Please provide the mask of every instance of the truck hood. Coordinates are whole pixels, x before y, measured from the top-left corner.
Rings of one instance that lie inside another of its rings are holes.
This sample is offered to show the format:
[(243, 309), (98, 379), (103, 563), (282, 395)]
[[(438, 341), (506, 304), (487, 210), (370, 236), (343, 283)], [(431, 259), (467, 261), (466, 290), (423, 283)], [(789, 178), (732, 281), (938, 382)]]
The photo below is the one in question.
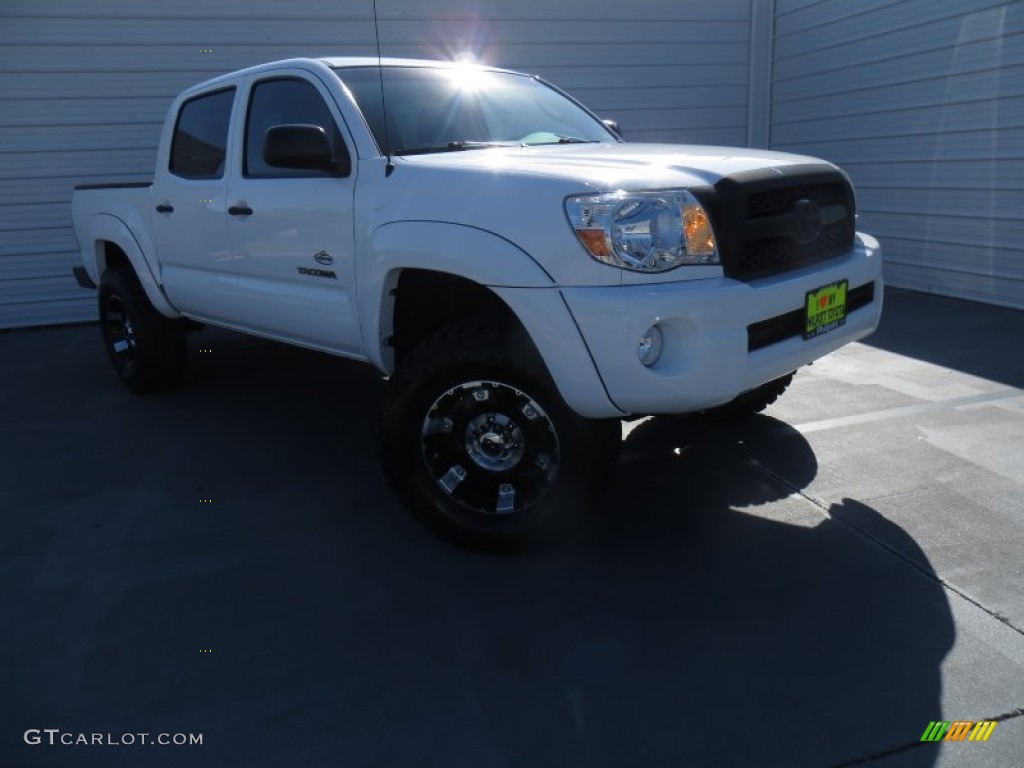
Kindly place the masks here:
[(411, 156), (400, 159), (418, 166), (455, 170), (532, 175), (562, 179), (598, 190), (657, 188), (680, 186), (711, 185), (725, 176), (750, 170), (808, 164), (822, 165), (822, 161), (810, 157), (763, 150), (713, 146), (624, 143), (620, 144), (582, 144), (482, 149)]
[(476, 149), (396, 157), (394, 174), (372, 173), (360, 174), (365, 210), (370, 212), (365, 225), (370, 232), (395, 221), (441, 222), (463, 226), (468, 231), (486, 231), (517, 247), (539, 265), (554, 283), (564, 286), (615, 285), (625, 282), (655, 283), (722, 276), (720, 267), (696, 267), (653, 274), (635, 274), (612, 268), (588, 256), (570, 227), (564, 207), (567, 196), (623, 191), (709, 187), (724, 177), (755, 170), (769, 172), (797, 165), (824, 165), (813, 158), (752, 149), (678, 145), (607, 143)]

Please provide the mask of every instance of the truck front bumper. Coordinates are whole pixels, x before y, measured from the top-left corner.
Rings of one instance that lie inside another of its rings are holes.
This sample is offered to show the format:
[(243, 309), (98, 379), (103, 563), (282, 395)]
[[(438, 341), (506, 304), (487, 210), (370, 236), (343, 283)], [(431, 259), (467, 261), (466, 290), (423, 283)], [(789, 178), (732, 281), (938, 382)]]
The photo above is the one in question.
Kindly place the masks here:
[[(723, 278), (646, 285), (563, 289), (563, 295), (585, 342), (610, 400), (619, 410), (633, 415), (689, 413), (727, 402), (739, 394), (788, 373), (876, 330), (882, 308), (881, 251), (875, 238), (858, 233), (854, 249), (843, 256), (807, 268), (746, 283)], [(810, 340), (803, 337), (803, 316), (807, 292), (844, 280), (848, 281), (848, 310), (844, 324)], [(660, 357), (651, 365), (644, 365), (637, 354), (640, 340), (653, 325), (659, 329), (664, 343)], [(567, 402), (573, 406), (574, 388), (571, 382), (558, 382)]]

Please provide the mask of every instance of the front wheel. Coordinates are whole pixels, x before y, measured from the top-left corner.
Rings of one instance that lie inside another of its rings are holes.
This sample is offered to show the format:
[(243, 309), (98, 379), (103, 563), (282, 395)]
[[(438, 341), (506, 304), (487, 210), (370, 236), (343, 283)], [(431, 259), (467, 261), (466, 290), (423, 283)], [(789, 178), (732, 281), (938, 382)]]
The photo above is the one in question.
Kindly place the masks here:
[(389, 383), (381, 426), (384, 469), (406, 507), (432, 530), (460, 544), (487, 549), (520, 548), (533, 542), (542, 534), (559, 532), (594, 505), (614, 461), (620, 437), (620, 423), (588, 420), (572, 412), (560, 398), (532, 347), (520, 334), (501, 329), (457, 325), (436, 333), (413, 350)]

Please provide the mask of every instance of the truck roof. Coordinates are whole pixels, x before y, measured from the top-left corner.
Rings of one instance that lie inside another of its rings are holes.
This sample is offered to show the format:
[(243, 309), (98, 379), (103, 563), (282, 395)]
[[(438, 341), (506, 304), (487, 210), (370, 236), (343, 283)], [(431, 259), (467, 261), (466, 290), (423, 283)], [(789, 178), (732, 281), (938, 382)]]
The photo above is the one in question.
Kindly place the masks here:
[(242, 77), (289, 67), (300, 67), (310, 69), (353, 67), (413, 67), (436, 68), (454, 68), (468, 66), (477, 66), (490, 71), (509, 72), (513, 71), (465, 60), (441, 60), (364, 56), (362, 57), (299, 57), (269, 62), (233, 71), (193, 85), (183, 91), (182, 95), (233, 82)]
[(375, 67), (379, 65), (385, 66), (420, 67), (457, 67), (471, 65), (485, 69), (502, 71), (497, 68), (469, 60), (439, 60), (383, 57), (379, 59), (375, 57), (320, 57), (316, 60), (322, 61), (331, 67)]

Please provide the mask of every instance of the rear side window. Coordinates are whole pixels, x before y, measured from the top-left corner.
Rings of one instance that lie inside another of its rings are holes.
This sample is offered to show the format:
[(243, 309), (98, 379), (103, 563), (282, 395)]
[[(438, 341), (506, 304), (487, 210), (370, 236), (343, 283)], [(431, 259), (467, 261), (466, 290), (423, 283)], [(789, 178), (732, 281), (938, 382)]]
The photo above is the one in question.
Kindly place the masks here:
[(323, 171), (307, 171), (274, 167), (267, 164), (263, 158), (264, 137), (268, 129), (280, 125), (315, 125), (323, 128), (331, 145), (334, 160), (348, 159), (348, 152), (340, 132), (326, 103), (318, 90), (308, 81), (295, 78), (281, 78), (258, 82), (251, 91), (246, 127), (243, 174), (248, 177), (321, 176), (331, 175)]
[(170, 172), (178, 176), (194, 179), (215, 179), (223, 176), (231, 111), (235, 93), (234, 88), (200, 96), (185, 102), (180, 110), (172, 141), (170, 161)]

